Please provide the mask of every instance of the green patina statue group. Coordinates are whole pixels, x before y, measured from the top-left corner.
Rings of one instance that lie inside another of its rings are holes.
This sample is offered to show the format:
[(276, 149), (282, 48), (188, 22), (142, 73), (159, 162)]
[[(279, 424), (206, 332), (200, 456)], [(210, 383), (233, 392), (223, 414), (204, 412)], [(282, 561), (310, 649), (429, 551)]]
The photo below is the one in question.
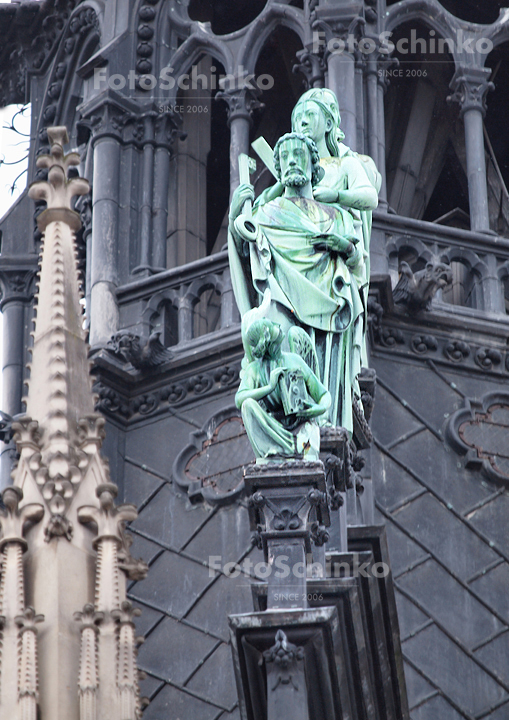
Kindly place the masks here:
[(369, 277), (369, 250), (372, 210), (377, 207), (381, 178), (372, 159), (354, 152), (342, 143), (338, 102), (333, 92), (327, 89), (310, 89), (299, 100), (292, 113), (292, 131), (279, 139), (274, 149), (272, 170), (278, 181), (255, 200), (253, 187), (245, 176), (232, 196), (229, 223), (229, 252), (233, 289), (241, 313), (245, 358), (236, 400), (258, 462), (318, 458), (320, 425), (343, 427), (351, 434), (353, 430), (353, 401), (360, 396), (357, 376), (367, 363), (365, 342)]

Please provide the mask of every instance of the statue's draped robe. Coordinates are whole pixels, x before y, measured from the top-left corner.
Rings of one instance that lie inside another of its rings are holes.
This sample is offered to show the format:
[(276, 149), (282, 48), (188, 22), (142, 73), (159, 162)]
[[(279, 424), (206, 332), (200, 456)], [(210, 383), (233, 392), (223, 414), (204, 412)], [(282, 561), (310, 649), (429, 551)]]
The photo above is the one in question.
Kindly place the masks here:
[(356, 237), (356, 231), (350, 214), (337, 206), (324, 204), (302, 198), (289, 199), (281, 197), (256, 208), (253, 216), (260, 228), (257, 242), (238, 248), (230, 237), (230, 258), (234, 291), (242, 315), (253, 306), (252, 287), (257, 291), (259, 301), (268, 286), (271, 292), (273, 307), (280, 309), (280, 316), (272, 315), (271, 319), (281, 321), (281, 325), (298, 324), (307, 331), (315, 345), (318, 358), (320, 380), (331, 393), (332, 403), (327, 419), (333, 424), (352, 430), (352, 388), (361, 365), (353, 359), (359, 358), (362, 341), (362, 324), (358, 321), (363, 317), (364, 307), (355, 275), (364, 263), (361, 247), (349, 262), (351, 269), (346, 264), (344, 255), (333, 249), (344, 247), (345, 241)]
[(352, 206), (347, 209), (351, 213), (364, 256), (364, 264), (359, 266), (355, 275), (364, 306), (363, 335), (361, 342), (361, 365), (368, 367), (368, 362), (365, 338), (367, 330), (367, 304), (369, 288), (370, 268), (370, 244), (372, 224), (372, 211), (376, 206), (377, 202), (373, 202), (374, 198), (373, 189), (377, 196), (381, 188), (382, 178), (376, 167), (375, 163), (371, 157), (356, 153), (343, 143), (339, 142), (339, 157), (322, 158), (321, 162), (326, 174), (319, 184), (320, 187), (327, 187), (338, 192), (348, 190), (356, 196)]

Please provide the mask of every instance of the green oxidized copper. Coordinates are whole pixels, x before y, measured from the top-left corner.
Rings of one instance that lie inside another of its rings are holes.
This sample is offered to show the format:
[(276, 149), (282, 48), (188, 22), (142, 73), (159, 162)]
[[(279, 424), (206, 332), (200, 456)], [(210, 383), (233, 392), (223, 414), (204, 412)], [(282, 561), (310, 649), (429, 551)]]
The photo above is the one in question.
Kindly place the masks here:
[(229, 250), (234, 292), (242, 315), (244, 341), (248, 327), (246, 321), (266, 296), (264, 316), (280, 325), (285, 338), (283, 349), (290, 347), (291, 327), (304, 329), (312, 349), (311, 367), (332, 397), (331, 406), (318, 422), (342, 426), (352, 433), (352, 394), (358, 394), (357, 374), (366, 360), (365, 342), (367, 298), (369, 278), (369, 243), (371, 228), (371, 210), (376, 206), (380, 177), (372, 160), (354, 153), (342, 143), (337, 100), (330, 90), (314, 89), (304, 94), (293, 111), (292, 126), (295, 132), (280, 139), (275, 147), (273, 170), (278, 178), (277, 184), (262, 193), (250, 211), (254, 193), (245, 173), (232, 199), (229, 228)]
[(310, 367), (298, 353), (282, 351), (283, 335), (280, 325), (266, 318), (260, 318), (251, 323), (244, 334), (246, 356), (250, 361), (243, 371), (241, 383), (236, 396), (236, 404), (241, 409), (244, 425), (257, 459), (281, 460), (291, 458), (318, 459), (320, 437), (319, 428), (314, 419), (324, 414), (330, 405), (331, 399), (327, 390)]

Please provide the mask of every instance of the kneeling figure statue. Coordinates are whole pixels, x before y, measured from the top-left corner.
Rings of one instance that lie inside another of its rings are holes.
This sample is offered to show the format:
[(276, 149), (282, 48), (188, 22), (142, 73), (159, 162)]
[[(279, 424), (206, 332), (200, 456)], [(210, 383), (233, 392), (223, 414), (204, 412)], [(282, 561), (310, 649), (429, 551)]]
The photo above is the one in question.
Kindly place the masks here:
[(280, 325), (266, 318), (254, 320), (243, 333), (244, 346), (249, 364), (243, 370), (241, 383), (236, 396), (236, 404), (241, 410), (246, 431), (258, 462), (301, 458), (305, 460), (317, 460), (319, 455), (320, 433), (319, 426), (314, 419), (327, 412), (331, 402), (330, 394), (302, 357), (294, 352), (282, 352), (283, 335)]

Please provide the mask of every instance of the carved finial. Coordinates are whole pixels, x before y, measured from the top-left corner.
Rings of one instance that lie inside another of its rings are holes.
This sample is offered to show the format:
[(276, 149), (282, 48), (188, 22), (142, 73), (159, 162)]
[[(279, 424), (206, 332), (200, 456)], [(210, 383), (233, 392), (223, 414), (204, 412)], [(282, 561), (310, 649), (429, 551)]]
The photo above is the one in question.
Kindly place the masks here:
[(271, 648), (263, 653), (265, 661), (268, 666), (273, 665), (271, 675), (272, 682), (268, 684), (271, 691), (275, 691), (279, 685), (292, 686), (295, 690), (299, 690), (298, 674), (298, 669), (304, 657), (304, 653), (303, 648), (290, 643), (286, 635), (280, 628), (276, 634), (275, 643)]
[[(66, 127), (51, 127), (47, 131), (51, 144), (51, 155), (40, 155), (37, 159), (37, 168), (48, 168), (48, 180), (36, 182), (31, 185), (29, 191), (30, 197), (37, 201), (45, 201), (47, 205), (47, 210), (40, 214), (37, 219), (40, 232), (44, 232), (49, 223), (58, 219), (68, 223), (75, 232), (82, 226), (78, 213), (71, 210), (71, 201), (74, 196), (87, 194), (89, 190), (89, 182), (82, 178), (68, 179), (68, 171), (70, 167), (79, 165), (80, 157), (78, 153), (72, 152), (66, 155), (63, 146), (69, 142)], [(69, 210), (66, 214), (50, 212), (53, 210)]]
[(12, 542), (20, 544), (24, 548), (26, 548), (26, 542), (23, 537), (23, 532), (25, 524), (30, 521), (34, 523), (40, 521), (44, 513), (44, 509), (42, 505), (38, 504), (28, 504), (20, 509), (19, 505), (23, 497), (23, 493), (20, 487), (10, 486), (3, 490), (2, 499), (6, 509), (0, 515), (0, 527), (2, 530), (2, 536), (0, 539), (0, 550), (7, 544)]
[(36, 614), (34, 608), (30, 606), (24, 609), (23, 613), (15, 618), (16, 625), (20, 628), (21, 633), (28, 631), (37, 632), (36, 625), (44, 621), (44, 615), (40, 614)]
[(134, 505), (126, 504), (115, 507), (114, 500), (117, 493), (117, 487), (111, 483), (105, 483), (97, 487), (96, 491), (100, 504), (100, 508), (93, 506), (83, 506), (78, 509), (78, 519), (83, 523), (93, 522), (97, 525), (98, 535), (93, 544), (97, 546), (100, 540), (104, 538), (113, 539), (117, 541), (118, 546), (123, 545), (123, 526), (125, 522), (134, 520), (137, 516), (137, 511)]
[[(89, 371), (88, 350), (85, 338), (74, 234), (80, 226), (79, 215), (70, 208), (73, 196), (88, 193), (88, 182), (80, 178), (68, 179), (69, 167), (79, 165), (80, 157), (76, 152), (65, 154), (64, 145), (69, 141), (65, 127), (47, 128), (51, 146), (50, 154), (37, 158), (37, 167), (48, 168), (48, 180), (32, 183), (29, 193), (32, 198), (46, 201), (47, 209), (38, 216), (39, 229), (44, 233), (40, 265), (39, 286), (30, 378), (28, 382), (27, 414), (33, 421), (27, 420), (24, 427), (14, 424), (19, 449), (25, 448), (23, 457), (27, 462), (34, 478), (53, 516), (46, 528), (46, 538), (61, 537), (71, 540), (72, 528), (65, 516), (76, 491), (101, 443), (100, 432), (96, 432), (93, 443), (87, 442), (83, 435), (83, 422), (93, 414), (93, 398)], [(15, 476), (15, 484), (22, 484), (22, 478)], [(19, 473), (26, 472), (20, 463)]]

